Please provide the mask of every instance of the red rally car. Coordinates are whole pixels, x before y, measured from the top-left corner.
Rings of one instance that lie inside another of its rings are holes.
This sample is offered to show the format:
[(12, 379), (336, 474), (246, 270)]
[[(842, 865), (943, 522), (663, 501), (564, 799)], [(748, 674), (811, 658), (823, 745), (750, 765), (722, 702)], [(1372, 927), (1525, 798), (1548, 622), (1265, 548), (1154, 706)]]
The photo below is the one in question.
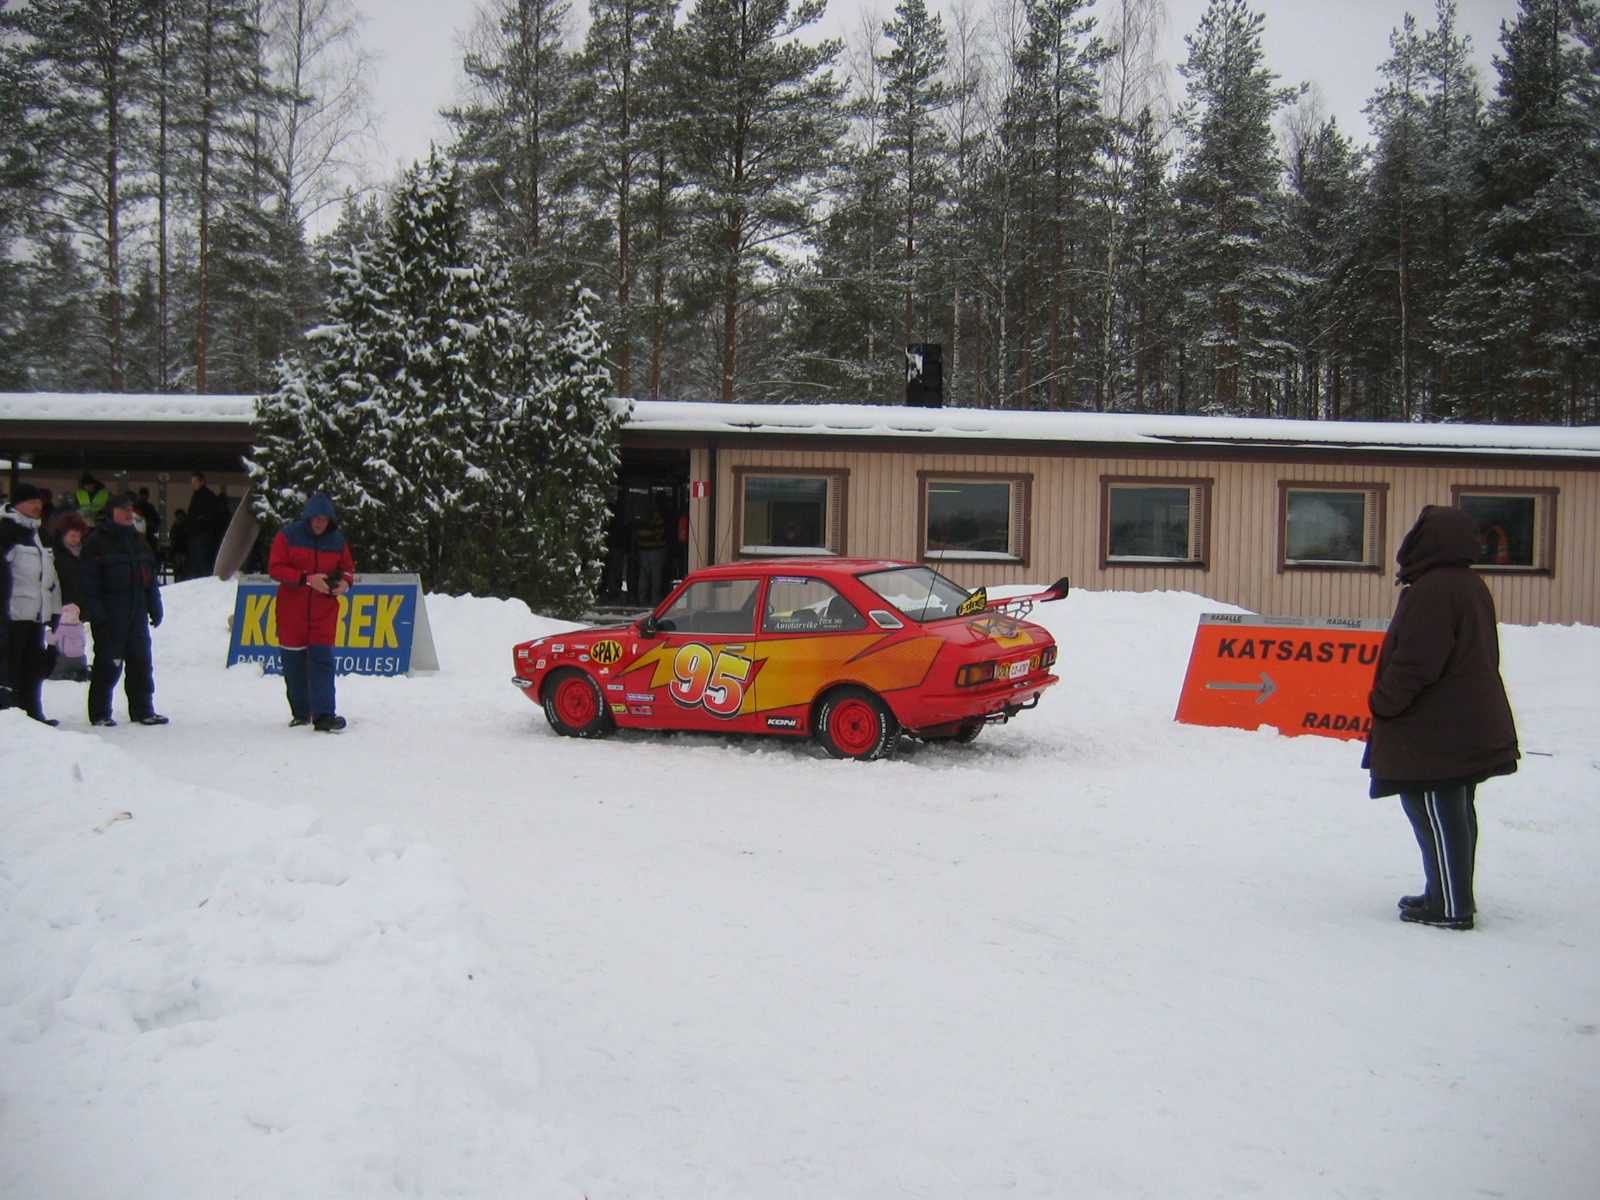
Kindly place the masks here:
[(1048, 631), (1019, 618), (1037, 601), (1057, 599), (1068, 592), (1065, 578), (1043, 592), (990, 603), (984, 588), (972, 594), (926, 566), (885, 560), (795, 558), (731, 563), (695, 571), (652, 613), (626, 626), (570, 631), (518, 644), (513, 653), (516, 686), (543, 708), (550, 726), (561, 736), (601, 737), (618, 727), (814, 736), (834, 757), (870, 760), (891, 754), (902, 732), (927, 740), (971, 741), (989, 722), (1002, 722), (1032, 706), (1057, 677), (1050, 672), (1058, 650)]

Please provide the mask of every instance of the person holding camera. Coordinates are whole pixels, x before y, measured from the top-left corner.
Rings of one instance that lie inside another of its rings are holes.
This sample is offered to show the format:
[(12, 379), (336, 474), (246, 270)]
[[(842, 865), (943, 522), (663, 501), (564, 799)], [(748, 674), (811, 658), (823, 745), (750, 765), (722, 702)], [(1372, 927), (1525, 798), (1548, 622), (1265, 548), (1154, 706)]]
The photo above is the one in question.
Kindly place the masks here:
[(279, 583), (275, 606), (276, 624), (292, 727), (310, 725), (318, 732), (339, 732), (347, 721), (336, 714), (333, 646), (338, 632), (339, 598), (354, 582), (354, 563), (348, 543), (340, 531), (332, 502), (320, 491), (309, 497), (300, 520), (287, 526), (275, 536), (269, 559), (269, 575)]

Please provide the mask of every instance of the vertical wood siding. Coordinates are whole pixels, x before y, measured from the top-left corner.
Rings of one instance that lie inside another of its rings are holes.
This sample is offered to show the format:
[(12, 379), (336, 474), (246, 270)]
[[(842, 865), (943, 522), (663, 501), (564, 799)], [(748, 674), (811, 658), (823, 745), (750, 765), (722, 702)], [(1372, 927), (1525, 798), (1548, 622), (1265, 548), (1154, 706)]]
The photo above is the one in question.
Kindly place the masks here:
[[(1553, 576), (1484, 573), (1503, 622), (1600, 624), (1600, 474), (1593, 469), (1515, 468), (1454, 464), (1312, 464), (1195, 458), (1191, 460), (970, 454), (941, 449), (915, 453), (827, 448), (746, 448), (724, 444), (717, 455), (716, 500), (691, 500), (691, 524), (705, 522), (714, 506), (717, 526), (713, 552), (708, 557), (698, 536), (691, 543), (692, 567), (736, 558), (734, 467), (846, 470), (844, 554), (910, 560), (918, 553), (918, 471), (1032, 476), (1028, 563), (1020, 564), (945, 562), (940, 569), (964, 585), (1050, 582), (1064, 574), (1084, 590), (1186, 590), (1268, 615), (1387, 618), (1395, 603), (1394, 554), (1424, 504), (1450, 504), (1452, 485), (1557, 489)], [(1210, 561), (1202, 568), (1104, 564), (1101, 558), (1102, 476), (1213, 480), (1210, 526)], [(1383, 485), (1386, 489), (1378, 571), (1279, 570), (1279, 486), (1280, 482)], [(710, 455), (703, 449), (691, 453), (692, 478), (710, 478)]]

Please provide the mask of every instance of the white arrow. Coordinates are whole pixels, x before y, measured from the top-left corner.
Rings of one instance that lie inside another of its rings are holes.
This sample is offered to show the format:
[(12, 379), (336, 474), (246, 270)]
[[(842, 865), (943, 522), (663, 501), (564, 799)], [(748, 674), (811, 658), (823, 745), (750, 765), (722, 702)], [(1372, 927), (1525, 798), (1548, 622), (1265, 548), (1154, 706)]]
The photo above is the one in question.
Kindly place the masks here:
[(1254, 702), (1259, 705), (1275, 692), (1276, 686), (1267, 674), (1263, 672), (1260, 676), (1261, 684), (1236, 682), (1209, 682), (1204, 686), (1210, 690), (1227, 690), (1258, 691), (1262, 693)]

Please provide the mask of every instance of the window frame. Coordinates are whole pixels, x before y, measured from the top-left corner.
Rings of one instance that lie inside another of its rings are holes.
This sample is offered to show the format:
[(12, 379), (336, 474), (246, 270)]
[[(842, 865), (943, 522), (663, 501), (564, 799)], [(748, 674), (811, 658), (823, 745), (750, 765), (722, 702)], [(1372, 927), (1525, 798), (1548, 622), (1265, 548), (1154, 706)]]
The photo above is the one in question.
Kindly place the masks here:
[[(849, 470), (844, 468), (806, 468), (737, 466), (733, 468), (735, 508), (733, 529), (736, 559), (757, 561), (783, 557), (848, 557), (846, 541)], [(827, 484), (827, 497), (823, 520), (825, 532), (823, 554), (803, 553), (807, 548), (774, 547), (760, 550), (747, 549), (744, 539), (747, 482), (754, 478), (804, 478), (824, 480)]]
[(1451, 505), (1460, 509), (1462, 497), (1479, 496), (1535, 500), (1535, 562), (1531, 565), (1474, 563), (1474, 569), (1496, 575), (1554, 576), (1555, 570), (1555, 555), (1557, 524), (1557, 507), (1560, 488), (1544, 486), (1513, 486), (1456, 484), (1451, 486)]
[[(1102, 568), (1136, 569), (1140, 568), (1210, 570), (1211, 552), (1213, 478), (1192, 476), (1165, 477), (1149, 476), (1108, 476), (1101, 476), (1100, 559)], [(1192, 556), (1184, 559), (1171, 559), (1112, 555), (1110, 550), (1111, 532), (1111, 494), (1116, 487), (1143, 488), (1182, 488), (1191, 492), (1189, 547)]]
[[(1331, 481), (1295, 479), (1278, 481), (1277, 555), (1278, 573), (1321, 571), (1341, 573), (1382, 573), (1386, 559), (1388, 483), (1375, 481)], [(1287, 557), (1289, 501), (1291, 492), (1328, 492), (1361, 494), (1368, 497), (1365, 536), (1366, 555), (1362, 562), (1342, 562), (1331, 560), (1291, 560)]]
[[(1031, 549), (1033, 475), (1029, 473), (1009, 473), (917, 470), (917, 561), (924, 563), (983, 563), (1024, 566), (1029, 565)], [(1008, 549), (1004, 554), (993, 552), (931, 549), (928, 543), (929, 487), (939, 482), (1003, 484), (1009, 486)]]

